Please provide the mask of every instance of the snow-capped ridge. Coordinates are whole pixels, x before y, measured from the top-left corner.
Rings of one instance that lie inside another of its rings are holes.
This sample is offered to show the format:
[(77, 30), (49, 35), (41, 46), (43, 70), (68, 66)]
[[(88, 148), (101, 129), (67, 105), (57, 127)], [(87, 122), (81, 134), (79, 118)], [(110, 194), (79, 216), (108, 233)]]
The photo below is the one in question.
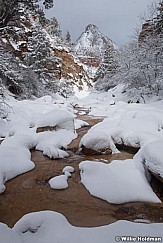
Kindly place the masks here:
[(74, 45), (75, 51), (79, 58), (81, 62), (82, 62), (89, 67), (92, 67), (97, 68), (102, 60), (104, 55), (105, 50), (107, 45), (111, 46), (114, 50), (115, 46), (115, 45), (111, 39), (110, 39), (101, 32), (96, 25), (92, 24), (88, 24), (90, 25), (87, 25), (84, 31), (79, 37), (75, 43)]

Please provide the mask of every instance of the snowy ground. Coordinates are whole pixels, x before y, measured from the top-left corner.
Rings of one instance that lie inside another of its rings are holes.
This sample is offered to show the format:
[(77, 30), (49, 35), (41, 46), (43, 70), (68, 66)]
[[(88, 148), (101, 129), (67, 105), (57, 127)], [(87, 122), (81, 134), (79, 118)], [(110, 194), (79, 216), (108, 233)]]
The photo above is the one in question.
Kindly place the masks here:
[[(9, 121), (1, 121), (0, 132), (0, 136), (5, 138), (0, 147), (0, 193), (4, 192), (6, 181), (20, 174), (35, 168), (35, 164), (31, 160), (31, 155), (30, 150), (35, 148), (51, 158), (62, 158), (67, 156), (66, 147), (77, 135), (75, 129), (89, 124), (77, 119), (73, 108), (77, 105), (84, 107), (90, 111), (90, 115), (108, 117), (104, 121), (92, 127), (82, 139), (80, 144), (94, 149), (109, 147), (113, 153), (119, 152), (116, 147), (116, 144), (123, 144), (134, 147), (140, 148), (137, 154), (131, 160), (119, 161), (113, 161), (107, 165), (101, 162), (93, 161), (85, 161), (80, 163), (81, 181), (89, 191), (93, 195), (112, 203), (121, 203), (137, 201), (144, 201), (160, 203), (160, 201), (153, 191), (148, 181), (147, 167), (156, 174), (163, 178), (163, 154), (162, 150), (163, 138), (163, 101), (147, 104), (129, 104), (123, 101), (119, 101), (120, 95), (118, 96), (122, 87), (104, 94), (94, 93), (80, 100), (76, 98), (72, 97), (66, 100), (58, 96), (53, 97), (47, 96), (34, 100), (17, 101), (13, 99), (7, 101), (12, 108), (9, 117)], [(110, 225), (97, 228), (77, 228), (69, 224), (63, 215), (53, 212), (37, 212), (24, 217), (15, 225), (13, 229), (8, 228), (4, 224), (0, 224), (0, 243), (20, 243), (24, 242), (33, 243), (49, 243), (53, 242), (70, 243), (76, 242), (83, 243), (116, 242), (115, 237), (118, 236), (158, 236), (163, 237), (162, 230), (163, 224), (153, 224), (133, 223), (125, 221), (119, 221)], [(67, 167), (59, 176), (52, 178), (49, 182), (50, 186), (55, 189), (64, 189), (68, 187), (68, 179), (73, 171), (73, 168)], [(41, 127), (45, 128), (42, 132), (36, 133), (37, 129)], [(49, 127), (54, 128), (53, 131), (45, 129)]]

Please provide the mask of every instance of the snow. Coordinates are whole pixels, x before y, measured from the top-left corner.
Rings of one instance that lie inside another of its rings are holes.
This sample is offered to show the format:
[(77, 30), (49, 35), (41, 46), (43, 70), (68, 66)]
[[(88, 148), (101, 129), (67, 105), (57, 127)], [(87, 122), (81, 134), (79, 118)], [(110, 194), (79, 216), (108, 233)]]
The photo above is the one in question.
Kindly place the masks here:
[(48, 132), (42, 132), (37, 134), (37, 141), (36, 150), (44, 151), (43, 152), (43, 154), (46, 155), (51, 158), (61, 158), (68, 157), (68, 153), (65, 151), (60, 149), (62, 148), (66, 148), (69, 143), (71, 143), (72, 140), (76, 138), (77, 135), (72, 131), (70, 130), (62, 129), (60, 130), (51, 132), (47, 131)]
[(74, 47), (76, 52), (79, 57), (91, 57), (92, 59), (92, 56), (96, 58), (101, 59), (103, 56), (105, 49), (105, 44), (107, 43), (112, 46), (113, 44), (113, 42), (107, 37), (102, 34), (95, 25), (89, 24), (84, 31), (77, 40)]
[(18, 175), (26, 172), (33, 169), (35, 166), (33, 162), (31, 160), (31, 154), (27, 148), (23, 147), (18, 147), (9, 145), (3, 145), (3, 143), (0, 147), (0, 193), (4, 192), (5, 188), (5, 186), (4, 184), (6, 181), (11, 179)]
[(53, 177), (53, 178), (49, 180), (49, 184), (51, 188), (56, 189), (64, 189), (68, 188), (68, 184), (67, 181), (68, 177), (65, 175), (61, 175), (59, 176)]
[(67, 181), (70, 176), (71, 178), (71, 173), (75, 172), (74, 171), (74, 168), (71, 166), (68, 166), (64, 167), (62, 171), (64, 174), (65, 175), (56, 176), (49, 180), (50, 187), (54, 189), (64, 189), (68, 188), (68, 183)]
[(116, 150), (114, 146), (116, 144), (124, 144), (128, 146), (140, 148), (151, 142), (158, 139), (163, 138), (163, 105), (157, 105), (157, 103), (151, 105), (139, 104), (128, 104), (124, 102), (117, 101), (114, 105), (108, 105), (108, 101), (106, 104), (105, 99), (102, 101), (98, 99), (97, 104), (93, 103), (90, 110), (91, 110), (90, 114), (96, 115), (104, 115), (108, 117), (102, 122), (96, 125), (89, 130), (87, 134), (83, 137), (81, 141), (80, 146), (84, 145), (90, 148), (94, 148), (99, 146), (104, 148), (110, 146), (114, 153)]
[(5, 187), (4, 183), (9, 180), (20, 174), (27, 172), (31, 170), (35, 167), (35, 165), (31, 160), (31, 154), (29, 150), (35, 147), (36, 143), (35, 139), (31, 134), (27, 134), (23, 133), (22, 134), (16, 133), (14, 136), (8, 137), (3, 141), (2, 142), (0, 148), (0, 193), (4, 192), (5, 188)]
[(116, 236), (122, 237), (125, 236), (130, 236), (137, 237), (139, 236), (162, 237), (162, 230), (163, 224), (153, 223), (154, 224), (135, 223), (122, 220), (109, 225), (99, 227), (89, 228), (76, 227), (69, 224), (66, 218), (62, 215), (58, 213), (50, 211), (44, 211), (42, 212), (30, 213), (21, 218), (15, 225), (12, 230), (15, 236), (19, 236), (21, 242), (26, 243), (59, 243), (87, 243), (85, 242), (94, 243), (98, 243), (100, 242), (105, 243), (112, 242), (112, 243), (116, 242)]
[(71, 173), (67, 171), (65, 171), (64, 174), (67, 178), (71, 177)]
[[(118, 203), (136, 200), (139, 201), (158, 201), (158, 199), (150, 187), (148, 182), (149, 178), (148, 174), (144, 165), (150, 170), (161, 177), (163, 177), (163, 160), (162, 147), (161, 147), (163, 140), (163, 101), (161, 101), (149, 104), (138, 104), (134, 103), (130, 104), (116, 100), (119, 92), (121, 92), (122, 88), (121, 86), (113, 91), (118, 93), (116, 93), (115, 97), (112, 97), (113, 90), (104, 94), (92, 94), (85, 99), (81, 100), (81, 104), (90, 111), (89, 115), (102, 116), (107, 116), (104, 120), (91, 128), (82, 138), (80, 142), (80, 149), (83, 146), (97, 150), (107, 150), (109, 147), (112, 151), (112, 153), (120, 153), (116, 147), (117, 144), (122, 144), (140, 149), (134, 157), (134, 159), (129, 162), (125, 161), (121, 161), (117, 162), (113, 161), (110, 165), (99, 165), (102, 172), (97, 175), (95, 174), (96, 169), (94, 167), (98, 165), (96, 164), (90, 167), (85, 165), (84, 176), (82, 173), (82, 182), (90, 192), (93, 195), (101, 198), (113, 203)], [(118, 193), (115, 195), (109, 191), (109, 195), (105, 192), (109, 186), (102, 182), (104, 181), (99, 182), (105, 173), (109, 174), (105, 176), (107, 178), (106, 183), (110, 183), (114, 182), (113, 188), (118, 186)], [(126, 195), (122, 189), (125, 184), (121, 183), (121, 181), (125, 180), (126, 184), (125, 188), (129, 190)], [(136, 177), (139, 178), (139, 183), (135, 186), (132, 179)], [(114, 178), (109, 173), (114, 167), (115, 173)], [(129, 168), (132, 169), (130, 173), (132, 177), (127, 173)], [(108, 172), (102, 169), (104, 167), (108, 168)], [(131, 190), (138, 192), (133, 195)], [(122, 169), (118, 172), (119, 167)], [(145, 188), (141, 189), (140, 185)], [(140, 192), (143, 190), (142, 195)]]
[[(54, 97), (49, 96), (45, 96), (38, 99), (32, 100), (17, 101), (12, 98), (7, 101), (12, 108), (13, 112), (9, 114), (8, 122), (1, 122), (2, 125), (0, 131), (0, 135), (5, 137), (5, 138), (0, 147), (0, 193), (4, 192), (5, 188), (4, 183), (9, 180), (20, 174), (24, 173), (34, 168), (35, 166), (31, 159), (31, 155), (30, 150), (33, 149), (43, 151), (43, 154), (48, 156), (51, 158), (62, 158), (70, 156), (65, 150), (70, 142), (77, 137), (74, 128), (74, 119), (75, 115), (73, 113), (72, 107), (68, 102), (67, 104), (63, 102), (64, 99), (57, 95), (54, 95)], [(37, 126), (57, 126), (57, 131), (48, 131), (36, 133)]]
[(109, 165), (101, 162), (91, 161), (85, 161), (80, 163), (79, 168), (81, 172), (81, 181), (83, 185), (87, 188), (92, 195), (98, 197), (107, 201), (111, 203), (118, 204), (129, 202), (140, 201), (152, 202), (157, 203), (161, 202), (159, 198), (155, 194), (149, 184), (144, 173), (137, 167), (134, 160), (131, 159), (123, 161), (112, 161)]
[(63, 173), (67, 172), (72, 173), (74, 172), (74, 168), (71, 166), (66, 166), (62, 171)]
[(22, 243), (21, 237), (15, 232), (6, 225), (2, 223), (0, 223), (0, 243)]
[(66, 111), (60, 110), (51, 110), (51, 111), (44, 114), (44, 116), (41, 115), (41, 116), (37, 123), (37, 127), (56, 126), (57, 126), (57, 129), (61, 129), (74, 130), (74, 126), (73, 117), (71, 113), (65, 110)]
[(85, 126), (89, 126), (89, 124), (88, 123), (84, 121), (79, 119), (76, 119), (74, 120), (75, 124), (75, 128), (76, 130), (80, 128)]
[(163, 178), (163, 151), (162, 149), (163, 139), (161, 140), (157, 140), (148, 144), (140, 150), (140, 152), (134, 157), (139, 158), (140, 156), (140, 160), (146, 165), (149, 170), (153, 172), (157, 175)]
[(88, 90), (88, 86), (84, 87), (82, 90), (78, 90), (80, 89), (75, 85), (74, 86), (74, 90), (75, 96), (79, 99), (81, 99), (88, 96), (90, 92)]

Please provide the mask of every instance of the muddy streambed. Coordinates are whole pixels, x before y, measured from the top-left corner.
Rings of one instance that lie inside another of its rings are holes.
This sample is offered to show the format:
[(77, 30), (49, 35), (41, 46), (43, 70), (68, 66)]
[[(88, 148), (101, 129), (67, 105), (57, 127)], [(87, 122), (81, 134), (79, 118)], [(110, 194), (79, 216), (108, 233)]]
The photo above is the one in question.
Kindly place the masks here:
[[(107, 163), (117, 159), (124, 159), (133, 158), (133, 153), (123, 151), (119, 154), (111, 155), (86, 156), (78, 154), (78, 146), (81, 138), (89, 129), (92, 126), (103, 120), (103, 118), (88, 117), (88, 115), (78, 116), (89, 123), (89, 127), (84, 127), (78, 130), (79, 136), (69, 146), (68, 150), (70, 157), (63, 159), (52, 160), (42, 154), (42, 152), (32, 150), (32, 160), (36, 165), (35, 169), (19, 176), (11, 180), (6, 183), (6, 191), (0, 195), (0, 222), (4, 222), (11, 227), (25, 214), (32, 212), (44, 210), (51, 210), (59, 212), (66, 216), (68, 220), (72, 225), (90, 227), (108, 224), (120, 219), (133, 220), (137, 219), (144, 220), (149, 220), (153, 222), (163, 222), (163, 204), (157, 204), (141, 202), (128, 203), (117, 205), (108, 203), (105, 201), (92, 196), (89, 193), (80, 182), (80, 174), (78, 166), (81, 161), (86, 160), (95, 160)], [(69, 179), (69, 188), (64, 190), (54, 190), (49, 187), (48, 180), (53, 177), (62, 174), (62, 169), (69, 164), (75, 168), (75, 171)], [(152, 178), (152, 187), (159, 197), (163, 200), (163, 192), (161, 191), (162, 185), (156, 179)]]

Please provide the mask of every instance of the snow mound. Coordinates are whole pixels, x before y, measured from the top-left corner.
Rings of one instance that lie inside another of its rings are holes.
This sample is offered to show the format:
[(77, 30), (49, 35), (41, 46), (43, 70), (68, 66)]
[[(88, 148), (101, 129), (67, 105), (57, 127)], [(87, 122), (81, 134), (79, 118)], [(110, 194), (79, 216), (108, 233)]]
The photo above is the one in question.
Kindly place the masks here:
[(149, 170), (153, 172), (157, 175), (163, 178), (163, 151), (162, 147), (163, 143), (163, 140), (159, 140), (152, 142), (148, 144), (144, 147), (141, 149), (140, 153), (142, 160), (149, 169)]
[(90, 148), (96, 150), (100, 150), (104, 149), (107, 150), (108, 148), (111, 149), (112, 153), (114, 153), (118, 152), (114, 143), (110, 135), (105, 132), (106, 131), (102, 129), (98, 129), (94, 130), (95, 126), (94, 125), (93, 129), (90, 129), (87, 134), (83, 136), (80, 142), (79, 147), (80, 149), (83, 146), (87, 148)]
[(9, 180), (15, 177), (16, 176), (31, 170), (35, 167), (34, 163), (31, 160), (31, 155), (30, 151), (26, 148), (22, 147), (9, 146), (5, 145), (1, 145), (0, 148), (0, 193), (1, 193), (5, 190), (5, 186), (4, 183)]
[(136, 223), (125, 221), (118, 221), (112, 224), (105, 226), (91, 228), (87, 228), (75, 227), (69, 224), (65, 217), (59, 213), (48, 211), (42, 211), (44, 212), (31, 213), (26, 215), (19, 220), (12, 229), (14, 233), (19, 235), (23, 243), (60, 243), (77, 243), (87, 243), (85, 242), (94, 243), (106, 243), (110, 242), (115, 243), (116, 241), (116, 236), (122, 237), (123, 236), (128, 236), (132, 235), (134, 237), (148, 235), (152, 237), (162, 236), (162, 229), (163, 225), (162, 223), (158, 224), (159, 223), (150, 224)]
[(113, 161), (109, 164), (105, 164), (101, 162), (91, 161), (85, 161), (80, 163), (79, 168), (81, 172), (81, 181), (83, 185), (87, 188), (91, 195), (98, 197), (107, 201), (111, 203), (119, 204), (128, 202), (141, 201), (152, 202), (157, 203), (161, 202), (155, 194), (149, 184), (144, 173), (136, 166), (136, 161), (131, 159), (123, 161)]
[(68, 177), (65, 175), (61, 175), (59, 176), (53, 177), (53, 178), (49, 180), (49, 184), (51, 188), (56, 189), (64, 189), (68, 188), (68, 184), (67, 181)]
[(36, 146), (37, 142), (37, 140), (35, 134), (32, 134), (22, 133), (20, 134), (15, 134), (14, 136), (8, 137), (3, 141), (1, 145), (3, 146), (5, 145), (9, 146), (13, 146), (14, 145), (16, 147), (24, 147), (30, 150), (31, 149), (32, 149)]
[(70, 130), (62, 129), (60, 130), (51, 132), (47, 131), (48, 132), (42, 132), (37, 134), (37, 141), (36, 150), (44, 151), (43, 152), (43, 154), (46, 155), (51, 158), (62, 158), (67, 157), (69, 156), (67, 152), (62, 149), (65, 148), (66, 148), (69, 143), (71, 143), (72, 140), (76, 138), (77, 135), (72, 131)]
[(2, 223), (0, 223), (0, 243), (22, 243), (22, 241), (19, 235), (11, 229), (6, 225)]
[(107, 107), (105, 103), (103, 108), (99, 100), (98, 110), (99, 109), (103, 110), (108, 117), (101, 122), (90, 129), (87, 134), (81, 139), (80, 148), (82, 145), (88, 148), (96, 149), (102, 147), (107, 149), (108, 145), (114, 154), (116, 151), (115, 144), (123, 144), (131, 147), (140, 148), (149, 143), (159, 139), (159, 138), (163, 138), (163, 113), (161, 108), (156, 106), (137, 104), (127, 104), (123, 102), (118, 102), (113, 106), (107, 105)]
[(46, 113), (39, 119), (37, 123), (37, 127), (43, 127), (50, 126), (57, 127), (57, 131), (58, 129), (62, 129), (73, 130), (74, 132), (74, 119), (71, 113), (65, 110), (51, 110), (51, 111)]
[(89, 124), (88, 123), (84, 121), (79, 119), (76, 119), (74, 120), (75, 124), (75, 128), (76, 130), (80, 128), (85, 126), (89, 126)]
[(72, 173), (74, 172), (74, 168), (71, 166), (66, 166), (62, 171), (63, 173), (67, 172)]

